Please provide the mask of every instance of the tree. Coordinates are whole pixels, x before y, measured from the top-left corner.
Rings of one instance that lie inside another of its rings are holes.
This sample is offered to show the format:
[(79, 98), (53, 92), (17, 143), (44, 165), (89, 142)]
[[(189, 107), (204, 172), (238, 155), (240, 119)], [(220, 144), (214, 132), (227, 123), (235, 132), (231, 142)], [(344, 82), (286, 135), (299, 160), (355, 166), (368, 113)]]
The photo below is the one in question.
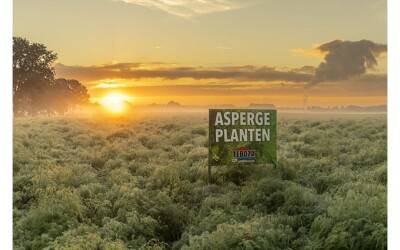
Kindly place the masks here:
[(57, 54), (55, 52), (48, 50), (45, 45), (38, 43), (30, 43), (27, 39), (18, 37), (13, 37), (13, 86), (14, 108), (14, 112), (22, 112), (35, 113), (40, 110), (43, 103), (41, 100), (41, 96), (51, 85), (54, 80), (55, 71), (52, 65), (57, 58)]
[(73, 109), (77, 106), (87, 104), (89, 99), (89, 95), (86, 87), (76, 80), (60, 78), (55, 80), (52, 86), (51, 97), (50, 96), (51, 102), (52, 111), (59, 113), (64, 113), (71, 109)]
[(57, 57), (56, 53), (47, 49), (45, 45), (38, 43), (33, 43), (24, 38), (13, 37), (13, 71), (14, 77), (13, 84), (14, 114), (27, 114), (34, 115), (40, 113), (44, 113), (48, 114), (55, 113), (61, 114), (80, 105), (85, 104), (89, 101), (89, 96), (86, 87), (76, 80), (59, 79), (55, 79), (55, 72), (53, 64)]

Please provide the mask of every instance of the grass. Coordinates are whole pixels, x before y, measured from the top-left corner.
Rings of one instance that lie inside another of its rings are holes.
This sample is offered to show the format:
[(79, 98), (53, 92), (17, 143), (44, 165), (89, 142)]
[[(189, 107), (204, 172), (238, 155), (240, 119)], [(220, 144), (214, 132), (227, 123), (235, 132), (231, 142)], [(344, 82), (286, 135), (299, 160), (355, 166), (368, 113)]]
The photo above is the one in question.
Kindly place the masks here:
[(179, 114), (138, 116), (134, 119), (114, 118), (19, 118), (14, 120), (14, 249), (21, 249), (386, 249), (386, 217), (386, 117), (377, 115), (321, 116), (279, 115), (278, 132), (278, 167), (258, 166), (213, 168), (212, 183), (207, 183), (208, 129), (207, 114)]

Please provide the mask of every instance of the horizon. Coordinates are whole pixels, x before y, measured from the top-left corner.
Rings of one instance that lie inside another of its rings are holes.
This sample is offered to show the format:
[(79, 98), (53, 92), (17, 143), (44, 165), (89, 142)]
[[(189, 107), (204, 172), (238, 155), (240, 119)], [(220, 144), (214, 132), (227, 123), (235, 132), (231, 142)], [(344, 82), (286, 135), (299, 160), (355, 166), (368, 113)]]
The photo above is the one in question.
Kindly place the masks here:
[[(120, 104), (124, 105), (128, 105), (128, 109), (161, 109), (165, 108), (170, 109), (215, 109), (226, 108), (249, 109), (264, 109), (287, 110), (299, 110), (303, 111), (310, 112), (317, 110), (328, 111), (336, 110), (340, 111), (341, 110), (366, 111), (370, 111), (376, 109), (382, 111), (387, 109), (387, 104), (367, 105), (356, 105), (352, 104), (348, 105), (338, 105), (320, 106), (316, 105), (308, 106), (306, 110), (301, 106), (284, 106), (276, 105), (272, 103), (250, 103), (246, 105), (236, 105), (232, 103), (216, 104), (210, 104), (188, 105), (172, 100), (165, 103), (159, 103), (155, 102), (148, 104), (136, 104), (133, 102), (128, 101), (124, 101)], [(87, 105), (91, 106), (92, 105), (100, 107), (105, 106), (100, 102), (91, 102)]]

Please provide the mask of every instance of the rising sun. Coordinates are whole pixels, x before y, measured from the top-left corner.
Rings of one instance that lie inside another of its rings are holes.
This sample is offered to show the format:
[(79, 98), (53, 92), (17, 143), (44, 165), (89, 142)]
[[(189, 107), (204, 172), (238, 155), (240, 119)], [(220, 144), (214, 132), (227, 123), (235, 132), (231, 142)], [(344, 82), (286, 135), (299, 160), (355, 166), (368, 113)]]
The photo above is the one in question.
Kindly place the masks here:
[(113, 113), (121, 113), (125, 111), (129, 102), (134, 98), (120, 93), (110, 93), (100, 99), (99, 103), (105, 108), (109, 111)]

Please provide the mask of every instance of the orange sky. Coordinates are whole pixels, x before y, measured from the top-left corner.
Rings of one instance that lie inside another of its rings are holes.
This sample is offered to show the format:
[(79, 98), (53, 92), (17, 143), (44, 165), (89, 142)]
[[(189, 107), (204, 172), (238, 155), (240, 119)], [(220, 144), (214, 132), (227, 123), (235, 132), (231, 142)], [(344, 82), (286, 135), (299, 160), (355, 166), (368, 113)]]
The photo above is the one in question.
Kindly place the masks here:
[[(155, 1), (151, 0), (61, 0), (57, 1), (43, 0), (14, 0), (14, 35), (25, 37), (32, 41), (43, 43), (58, 54), (58, 60), (55, 66), (57, 77), (77, 79), (86, 85), (93, 101), (98, 101), (107, 94), (117, 92), (134, 97), (133, 104), (167, 103), (170, 99), (188, 105), (224, 104), (247, 105), (251, 103), (272, 103), (278, 106), (302, 106), (306, 85), (313, 81), (319, 83), (306, 91), (309, 96), (309, 105), (373, 105), (386, 103), (386, 54), (374, 47), (386, 44), (386, 0), (325, 1), (307, 0), (291, 1), (227, 0), (216, 3), (210, 0)], [(320, 47), (337, 39), (352, 41), (368, 40), (372, 42), (373, 60), (368, 62), (374, 67), (364, 66), (357, 60), (365, 55), (355, 55), (354, 60), (350, 54), (358, 50), (352, 45), (342, 47), (346, 52), (337, 52), (334, 46), (324, 50)], [(348, 56), (347, 60), (334, 61), (339, 57), (335, 54)], [(328, 69), (321, 67), (321, 63), (327, 63)]]

